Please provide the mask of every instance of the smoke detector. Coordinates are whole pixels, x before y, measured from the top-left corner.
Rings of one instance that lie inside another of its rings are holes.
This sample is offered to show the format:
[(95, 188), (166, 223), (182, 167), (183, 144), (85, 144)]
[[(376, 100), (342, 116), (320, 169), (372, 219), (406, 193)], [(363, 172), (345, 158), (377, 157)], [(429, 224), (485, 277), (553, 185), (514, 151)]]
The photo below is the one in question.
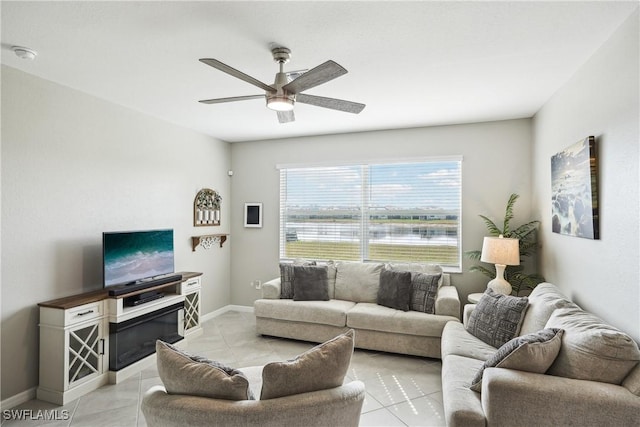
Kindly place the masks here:
[(26, 47), (16, 46), (12, 46), (12, 48), (11, 48), (15, 54), (19, 57), (23, 59), (32, 60), (34, 60), (38, 53), (34, 50)]

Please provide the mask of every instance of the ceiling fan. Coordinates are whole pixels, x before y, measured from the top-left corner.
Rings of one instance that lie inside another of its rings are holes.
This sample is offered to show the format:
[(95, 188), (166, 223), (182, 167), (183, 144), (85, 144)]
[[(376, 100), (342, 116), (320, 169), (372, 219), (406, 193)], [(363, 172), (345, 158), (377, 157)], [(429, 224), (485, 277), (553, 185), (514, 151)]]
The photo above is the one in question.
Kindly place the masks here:
[(285, 73), (282, 66), (290, 60), (291, 54), (290, 49), (283, 47), (274, 47), (272, 50), (273, 60), (279, 64), (279, 71), (276, 75), (274, 84), (268, 85), (215, 59), (203, 58), (201, 62), (260, 88), (265, 91), (265, 95), (253, 95), (221, 98), (198, 101), (207, 104), (213, 104), (263, 98), (266, 99), (266, 106), (277, 112), (277, 116), (280, 123), (294, 122), (295, 118), (293, 111), (295, 102), (357, 114), (364, 110), (365, 104), (338, 99), (305, 94), (301, 92), (327, 82), (347, 73), (347, 70), (335, 62), (330, 60), (306, 72), (301, 71)]

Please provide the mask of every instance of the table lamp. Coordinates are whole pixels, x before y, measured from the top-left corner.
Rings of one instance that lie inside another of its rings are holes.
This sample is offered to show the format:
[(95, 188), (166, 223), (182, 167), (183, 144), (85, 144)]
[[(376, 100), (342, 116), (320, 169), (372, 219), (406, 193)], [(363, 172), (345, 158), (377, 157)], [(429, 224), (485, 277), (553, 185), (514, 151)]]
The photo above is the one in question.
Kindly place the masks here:
[(487, 287), (492, 289), (494, 292), (506, 295), (510, 295), (512, 291), (512, 287), (504, 278), (504, 272), (507, 265), (520, 265), (519, 252), (519, 239), (509, 238), (505, 238), (501, 235), (498, 237), (484, 237), (481, 258), (482, 262), (495, 264), (496, 272), (496, 278), (492, 280), (488, 283)]

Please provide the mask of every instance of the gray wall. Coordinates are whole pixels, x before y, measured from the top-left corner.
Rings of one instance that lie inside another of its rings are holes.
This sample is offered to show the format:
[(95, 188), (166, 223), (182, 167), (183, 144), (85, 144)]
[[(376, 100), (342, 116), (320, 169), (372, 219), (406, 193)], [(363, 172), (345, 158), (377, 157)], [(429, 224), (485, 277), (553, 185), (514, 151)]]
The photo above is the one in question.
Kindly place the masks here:
[[(228, 144), (4, 66), (2, 70), (2, 273), (2, 400), (38, 385), (38, 302), (101, 288), (101, 232), (108, 231), (174, 227), (176, 252), (175, 265), (178, 270), (203, 271), (202, 305), (204, 314), (230, 304), (230, 245), (191, 252), (190, 235), (229, 232), (230, 216), (230, 182), (226, 172), (230, 167), (230, 148)], [(216, 188), (223, 196), (222, 226), (193, 228), (192, 223), (192, 206), (196, 191), (203, 187)]]
[[(335, 161), (404, 158), (432, 156), (462, 155), (463, 250), (480, 249), (485, 231), (484, 224), (477, 214), (484, 214), (497, 219), (503, 219), (505, 205), (512, 191), (521, 194), (516, 209), (516, 224), (530, 219), (530, 175), (531, 131), (529, 119), (486, 123), (384, 131), (238, 143), (232, 144), (232, 216), (241, 218), (245, 202), (262, 202), (264, 206), (263, 228), (243, 228), (241, 221), (232, 221), (233, 242), (231, 261), (232, 281), (231, 298), (233, 304), (250, 305), (262, 294), (249, 286), (253, 280), (265, 281), (278, 276), (279, 246), (279, 174), (276, 164)], [(466, 272), (472, 263), (463, 258), (463, 273), (454, 275), (452, 279), (465, 301), (468, 293), (484, 291), (488, 279), (479, 274)]]
[[(541, 263), (546, 279), (558, 285), (581, 306), (630, 333), (636, 341), (640, 341), (640, 323), (639, 182), (639, 39), (638, 11), (637, 10), (534, 117), (533, 183), (535, 215), (543, 220)], [(595, 136), (599, 147), (599, 178), (600, 240), (590, 240), (551, 233), (550, 159), (552, 155), (590, 135)]]

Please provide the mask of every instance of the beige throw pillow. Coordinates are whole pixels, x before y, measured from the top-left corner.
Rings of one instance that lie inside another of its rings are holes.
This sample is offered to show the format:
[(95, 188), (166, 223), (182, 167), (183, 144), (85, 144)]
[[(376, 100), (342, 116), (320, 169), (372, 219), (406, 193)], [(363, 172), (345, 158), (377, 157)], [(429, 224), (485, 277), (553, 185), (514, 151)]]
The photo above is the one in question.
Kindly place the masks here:
[(354, 330), (349, 331), (313, 348), (293, 359), (285, 362), (275, 362), (265, 365), (262, 374), (263, 382), (260, 400), (264, 400), (337, 387), (342, 385), (349, 366), (354, 347)]
[(242, 372), (199, 356), (191, 355), (167, 343), (156, 340), (157, 366), (160, 378), (165, 387), (167, 393), (189, 395), (228, 400), (248, 400), (255, 399), (250, 389), (248, 380)]
[(545, 329), (538, 332), (514, 338), (499, 348), (497, 352), (485, 362), (476, 375), (473, 380), (470, 388), (475, 391), (481, 392), (483, 374), (485, 369), (489, 367), (494, 367), (518, 370), (535, 373), (545, 373), (554, 361), (560, 350), (563, 331), (559, 329)]

